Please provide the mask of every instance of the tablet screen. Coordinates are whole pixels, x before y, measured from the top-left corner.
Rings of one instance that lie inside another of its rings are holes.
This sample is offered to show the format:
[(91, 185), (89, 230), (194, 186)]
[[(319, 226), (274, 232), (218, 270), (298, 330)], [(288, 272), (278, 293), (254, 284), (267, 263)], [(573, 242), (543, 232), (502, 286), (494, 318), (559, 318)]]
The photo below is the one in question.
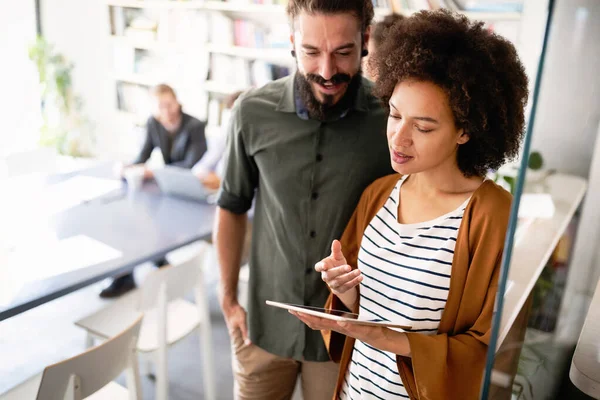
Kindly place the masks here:
[(344, 311), (340, 310), (333, 310), (319, 307), (315, 307), (302, 305), (290, 304), (297, 308), (298, 308), (315, 311), (333, 315), (347, 318), (352, 319), (358, 319), (359, 315), (354, 313)]
[(411, 329), (411, 326), (389, 321), (385, 321), (380, 319), (371, 319), (367, 320), (359, 317), (358, 314), (340, 310), (333, 310), (317, 307), (293, 304), (279, 302), (267, 300), (265, 304), (298, 312), (304, 312), (307, 314), (327, 319), (342, 320), (357, 324), (368, 325), (385, 326), (391, 328), (397, 328), (405, 330)]

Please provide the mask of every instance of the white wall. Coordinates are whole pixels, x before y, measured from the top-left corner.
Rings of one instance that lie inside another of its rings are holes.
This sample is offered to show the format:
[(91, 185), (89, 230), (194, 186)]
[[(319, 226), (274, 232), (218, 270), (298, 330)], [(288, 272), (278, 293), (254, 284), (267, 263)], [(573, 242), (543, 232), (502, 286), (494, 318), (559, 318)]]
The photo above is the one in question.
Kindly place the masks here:
[(534, 130), (532, 148), (541, 151), (547, 163), (547, 167), (588, 178), (589, 187), (583, 207), (574, 250), (567, 291), (574, 293), (583, 293), (595, 288), (600, 272), (600, 253), (598, 247), (600, 236), (600, 214), (598, 210), (600, 199), (600, 48), (597, 41), (600, 37), (600, 3), (596, 0), (558, 0), (552, 26)]
[(116, 91), (113, 78), (113, 54), (110, 39), (110, 27), (108, 5), (102, 0), (41, 0), (42, 30), (44, 37), (51, 43), (55, 44), (57, 50), (74, 63), (73, 78), (73, 87), (76, 94), (80, 95), (84, 102), (84, 113), (94, 125), (97, 144), (97, 155), (102, 158), (125, 158), (130, 156), (137, 139), (131, 125), (116, 111)]
[(533, 134), (532, 149), (541, 151), (549, 168), (586, 177), (588, 176), (598, 125), (600, 121), (600, 47), (597, 42), (600, 37), (600, 2), (596, 0), (557, 0), (550, 36)]
[(3, 61), (0, 65), (0, 87), (2, 91), (0, 98), (0, 119), (3, 125), (0, 131), (0, 156), (14, 150), (20, 150), (33, 146), (39, 137), (39, 127), (41, 123), (41, 115), (37, 79), (37, 72), (33, 64), (28, 57), (28, 47), (35, 42), (36, 33), (35, 14), (35, 0), (21, 0), (19, 1), (6, 1), (0, 2), (0, 47)]

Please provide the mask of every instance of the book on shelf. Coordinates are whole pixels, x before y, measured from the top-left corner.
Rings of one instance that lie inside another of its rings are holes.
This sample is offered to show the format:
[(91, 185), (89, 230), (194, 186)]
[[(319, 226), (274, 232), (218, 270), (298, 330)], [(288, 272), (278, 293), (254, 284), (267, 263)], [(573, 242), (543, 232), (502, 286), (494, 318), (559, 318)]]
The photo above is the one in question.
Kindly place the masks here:
[(211, 81), (228, 87), (242, 88), (248, 88), (254, 86), (261, 86), (271, 81), (290, 74), (290, 68), (283, 66), (271, 64), (264, 61), (256, 60), (246, 60), (241, 58), (218, 54), (212, 54), (211, 59), (209, 76)]
[(125, 12), (123, 8), (115, 6), (111, 6), (109, 12), (110, 10), (110, 15), (111, 35), (122, 36), (124, 32), (126, 25)]
[(232, 46), (235, 40), (234, 37), (234, 24), (232, 19), (222, 14), (218, 13), (212, 13), (209, 18), (209, 41), (215, 45), (228, 46)]
[(151, 104), (149, 96), (148, 88), (134, 84), (123, 82), (117, 82), (117, 106), (119, 110), (139, 116), (150, 115), (151, 111)]
[(372, 0), (373, 6), (373, 7), (378, 8), (390, 8), (390, 0)]
[(214, 98), (209, 101), (208, 109), (207, 126), (220, 126), (220, 119), (222, 107), (222, 100)]
[(210, 32), (209, 16), (206, 12), (198, 10), (190, 10), (174, 9), (169, 12), (167, 22), (167, 27), (166, 40), (170, 43), (184, 46), (197, 47), (199, 43), (205, 43), (209, 41)]

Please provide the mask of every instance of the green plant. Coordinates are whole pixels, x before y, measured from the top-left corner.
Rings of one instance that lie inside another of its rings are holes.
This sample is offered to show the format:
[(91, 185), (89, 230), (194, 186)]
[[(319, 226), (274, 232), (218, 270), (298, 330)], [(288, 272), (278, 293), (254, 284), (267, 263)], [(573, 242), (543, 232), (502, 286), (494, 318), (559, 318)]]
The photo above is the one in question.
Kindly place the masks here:
[(538, 152), (534, 151), (530, 153), (528, 161), (528, 168), (534, 170), (538, 170), (542, 168), (543, 166), (543, 159), (542, 155)]
[(81, 112), (83, 103), (80, 98), (73, 93), (71, 73), (74, 67), (62, 54), (55, 52), (53, 46), (42, 37), (38, 36), (34, 44), (29, 47), (29, 57), (35, 64), (38, 71), (43, 119), (39, 140), (40, 146), (54, 146), (59, 153), (75, 156), (91, 156), (91, 145), (93, 141), (91, 125), (87, 119), (83, 117)]

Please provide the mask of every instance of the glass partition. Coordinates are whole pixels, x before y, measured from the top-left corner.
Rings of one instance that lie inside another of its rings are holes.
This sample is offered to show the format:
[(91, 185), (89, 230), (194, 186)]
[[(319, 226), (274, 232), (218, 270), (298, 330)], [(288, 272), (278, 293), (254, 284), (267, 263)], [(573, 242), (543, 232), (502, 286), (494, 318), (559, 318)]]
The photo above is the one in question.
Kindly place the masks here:
[[(600, 32), (591, 22), (600, 17), (600, 4), (594, 2), (550, 0), (537, 69), (530, 92), (529, 118), (519, 166), (502, 169), (497, 177), (513, 192), (513, 201), (503, 257), (485, 371), (481, 391), (481, 399), (589, 399), (581, 385), (574, 385), (572, 361), (576, 345), (580, 337), (597, 277), (595, 264), (597, 251), (588, 236), (597, 237), (598, 225), (590, 225), (586, 216), (591, 215), (592, 205), (581, 207), (588, 188), (588, 181), (600, 168), (597, 164), (594, 170), (594, 145), (598, 131), (600, 103), (600, 79), (593, 72), (593, 60), (600, 59), (600, 49), (594, 41)], [(569, 70), (567, 78), (559, 72)]]

